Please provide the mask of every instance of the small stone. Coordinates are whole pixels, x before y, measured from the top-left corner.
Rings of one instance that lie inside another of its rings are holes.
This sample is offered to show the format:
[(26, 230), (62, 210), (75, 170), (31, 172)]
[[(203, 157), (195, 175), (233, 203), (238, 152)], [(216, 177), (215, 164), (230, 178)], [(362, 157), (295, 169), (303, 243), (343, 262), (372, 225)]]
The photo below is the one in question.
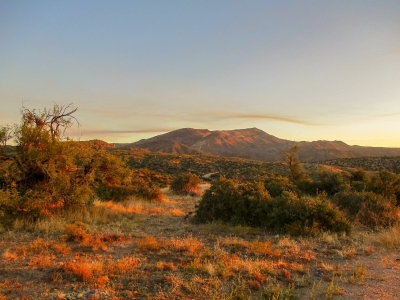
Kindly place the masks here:
[(96, 296), (96, 290), (92, 290), (90, 291), (86, 294), (86, 298), (88, 299), (92, 298), (95, 294)]

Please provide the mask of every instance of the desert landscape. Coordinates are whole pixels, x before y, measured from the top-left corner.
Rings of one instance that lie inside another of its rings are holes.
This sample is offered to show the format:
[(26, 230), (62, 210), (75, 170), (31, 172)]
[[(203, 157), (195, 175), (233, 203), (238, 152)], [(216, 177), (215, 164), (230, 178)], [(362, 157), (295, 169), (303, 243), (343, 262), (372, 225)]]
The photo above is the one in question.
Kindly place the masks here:
[(126, 300), (254, 300), (400, 300), (400, 0), (301, 1), (185, 0), (86, 0), (82, 1), (26, 0), (0, 0), (0, 300)]
[[(39, 110), (23, 108), (21, 125), (13, 127), (2, 126), (0, 194), (1, 232), (0, 299), (394, 299), (399, 297), (400, 239), (400, 178), (395, 169), (387, 171), (387, 157), (360, 157), (356, 159), (328, 160), (328, 164), (300, 162), (300, 145), (289, 144), (280, 161), (270, 162), (202, 153), (182, 153), (176, 150), (184, 147), (157, 152), (131, 145), (116, 145), (97, 140), (86, 142), (67, 140), (64, 133), (74, 120), (75, 107), (55, 105), (52, 109)], [(255, 130), (242, 130), (240, 135), (223, 147), (244, 149), (244, 142), (251, 149)], [(365, 170), (361, 167), (364, 160), (375, 160), (372, 170)], [(183, 135), (172, 133), (178, 139), (194, 139)], [(400, 157), (390, 157), (392, 162), (398, 162)], [(7, 144), (12, 137), (17, 145)]]

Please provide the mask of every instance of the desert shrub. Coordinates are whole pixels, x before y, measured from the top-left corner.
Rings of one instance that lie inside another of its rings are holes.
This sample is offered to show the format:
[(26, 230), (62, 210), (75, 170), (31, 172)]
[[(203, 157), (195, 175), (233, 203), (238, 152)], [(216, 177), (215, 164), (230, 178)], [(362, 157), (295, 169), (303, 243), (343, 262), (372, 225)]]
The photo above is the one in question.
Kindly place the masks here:
[(358, 192), (365, 191), (367, 187), (366, 182), (362, 181), (352, 181), (351, 184), (351, 189), (353, 189), (353, 190)]
[(143, 173), (136, 170), (135, 175), (132, 179), (132, 184), (133, 190), (132, 188), (133, 195), (143, 199), (151, 201), (155, 200), (156, 201), (160, 201), (164, 199), (164, 196), (158, 185), (153, 181), (151, 176), (146, 176), (150, 174), (146, 172)]
[(35, 219), (49, 215), (58, 210), (67, 208), (72, 209), (88, 204), (96, 195), (96, 191), (102, 196), (109, 194), (114, 198), (118, 195), (125, 193), (129, 185), (130, 172), (119, 159), (105, 152), (94, 147), (89, 143), (72, 141), (64, 136), (65, 131), (71, 126), (74, 119), (73, 114), (77, 109), (70, 106), (60, 106), (55, 104), (53, 108), (40, 111), (31, 110), (24, 107), (21, 111), (22, 116), (20, 125), (15, 125), (13, 134), (16, 145), (16, 154), (8, 155), (3, 151), (0, 157), (0, 213), (9, 217), (27, 217)]
[(238, 187), (239, 197), (236, 198), (234, 202), (234, 213), (231, 218), (231, 222), (235, 224), (251, 226), (256, 227), (260, 227), (262, 224), (262, 220), (265, 216), (267, 212), (269, 202), (271, 198), (269, 193), (261, 182), (246, 182), (248, 183), (239, 184)]
[(199, 189), (198, 187), (201, 181), (199, 177), (195, 174), (191, 173), (184, 173), (179, 175), (172, 181), (171, 186), (171, 190), (178, 194), (188, 195), (189, 194), (199, 194)]
[[(76, 164), (76, 157), (80, 155), (79, 149), (75, 147), (76, 143), (63, 139), (62, 134), (71, 124), (70, 116), (75, 110), (68, 111), (69, 107), (62, 107), (55, 105), (54, 109), (40, 112), (23, 108), (21, 125), (15, 127), (14, 136), (16, 144), (16, 155), (8, 156), (0, 161), (1, 175), (2, 201), (0, 210), (9, 215), (21, 215), (36, 218), (41, 215), (47, 215), (58, 208), (83, 204), (89, 200), (91, 196), (89, 183), (91, 178), (84, 176)], [(7, 193), (13, 197), (6, 197)]]
[(258, 182), (239, 184), (232, 180), (221, 177), (211, 185), (211, 187), (206, 191), (196, 209), (196, 220), (200, 222), (221, 221), (238, 225), (259, 226), (261, 219), (267, 212), (263, 210), (268, 206), (262, 204), (272, 199), (262, 183)]
[(108, 153), (104, 148), (96, 151), (92, 157), (91, 163), (89, 167), (90, 169), (94, 170), (94, 181), (96, 188), (96, 193), (99, 198), (103, 200), (110, 200), (119, 201), (134, 193), (132, 184), (131, 183), (131, 170), (127, 167), (120, 157)]
[(329, 195), (334, 195), (334, 194), (343, 190), (346, 188), (346, 178), (341, 173), (332, 171), (324, 168), (320, 168), (317, 173), (316, 186), (320, 192), (324, 191)]
[(349, 233), (352, 227), (345, 217), (344, 213), (340, 211), (338, 207), (328, 200), (325, 193), (320, 194), (316, 197), (307, 196), (299, 197), (295, 194), (291, 192), (284, 192), (280, 197), (276, 197), (271, 200), (269, 213), (264, 219), (263, 225), (274, 230), (295, 235), (314, 235), (322, 231), (343, 232)]
[(309, 178), (305, 178), (307, 179), (303, 179), (296, 182), (296, 185), (298, 194), (305, 195), (310, 195), (315, 196), (317, 195), (319, 190), (319, 186), (318, 183)]
[(153, 184), (151, 181), (140, 177), (137, 177), (132, 180), (133, 189), (133, 193), (134, 195), (146, 200), (153, 201), (153, 200), (157, 201), (161, 201), (164, 197), (163, 193), (162, 192), (158, 186)]
[(389, 227), (399, 222), (400, 210), (396, 205), (396, 200), (394, 196), (388, 197), (370, 192), (345, 191), (336, 194), (334, 197), (334, 201), (347, 215), (351, 221), (361, 224), (370, 228), (385, 227)]
[(237, 225), (244, 225), (256, 227), (262, 227), (275, 232), (286, 232), (291, 234), (312, 235), (322, 231), (345, 232), (350, 232), (351, 227), (344, 215), (338, 208), (326, 198), (326, 194), (321, 194), (316, 197), (298, 197), (295, 193), (286, 191), (279, 197), (272, 198), (262, 183), (253, 182), (240, 184), (231, 180), (220, 178), (206, 191), (196, 209), (195, 221), (202, 222), (221, 221)]
[(170, 185), (171, 181), (171, 175), (166, 174), (162, 174), (153, 170), (151, 170), (147, 168), (142, 168), (138, 169), (134, 169), (133, 172), (133, 177), (136, 178), (140, 178), (146, 181), (156, 185), (161, 188), (164, 188)]
[(273, 198), (281, 195), (283, 191), (296, 191), (296, 186), (290, 181), (288, 177), (285, 177), (281, 175), (271, 175), (265, 180), (264, 185), (265, 187)]
[(208, 222), (212, 221), (219, 220), (226, 222), (230, 222), (234, 209), (234, 201), (240, 197), (237, 185), (234, 181), (221, 177), (213, 183), (209, 189), (205, 192), (200, 202), (196, 207), (196, 220), (200, 222)]
[(386, 170), (381, 170), (379, 173), (375, 174), (367, 184), (366, 189), (375, 193), (380, 194), (386, 197), (390, 197), (394, 195), (397, 201), (397, 205), (400, 206), (400, 176), (394, 173), (392, 173)]
[(367, 172), (363, 169), (361, 168), (357, 168), (355, 171), (351, 172), (351, 176), (350, 177), (351, 181), (361, 182), (365, 182), (369, 180)]

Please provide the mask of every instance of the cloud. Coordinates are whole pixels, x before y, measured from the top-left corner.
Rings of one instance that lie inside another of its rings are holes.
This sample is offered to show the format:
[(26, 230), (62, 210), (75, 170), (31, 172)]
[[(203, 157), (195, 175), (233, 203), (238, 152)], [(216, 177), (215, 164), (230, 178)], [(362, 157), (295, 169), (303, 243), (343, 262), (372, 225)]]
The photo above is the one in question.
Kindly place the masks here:
[(304, 125), (313, 125), (311, 126), (322, 125), (315, 123), (291, 118), (276, 116), (272, 115), (258, 114), (233, 114), (231, 115), (227, 115), (226, 118), (230, 118), (251, 119), (259, 119), (275, 121), (293, 123)]
[(131, 130), (104, 130), (98, 129), (100, 130), (81, 130), (83, 131), (75, 130), (74, 132), (76, 136), (76, 134), (91, 135), (110, 135), (127, 134), (131, 134), (146, 133), (144, 134), (151, 133), (157, 133), (166, 132), (174, 130), (175, 129), (167, 128), (161, 128), (157, 129), (151, 129)]

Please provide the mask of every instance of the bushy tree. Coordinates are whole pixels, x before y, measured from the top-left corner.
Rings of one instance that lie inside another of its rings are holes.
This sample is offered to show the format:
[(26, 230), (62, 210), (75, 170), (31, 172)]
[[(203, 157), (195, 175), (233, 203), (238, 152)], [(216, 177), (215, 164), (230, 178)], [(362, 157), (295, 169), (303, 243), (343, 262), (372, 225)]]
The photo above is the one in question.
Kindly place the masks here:
[(279, 232), (283, 232), (295, 235), (315, 235), (322, 231), (343, 232), (349, 233), (351, 229), (351, 225), (346, 218), (344, 214), (339, 208), (326, 198), (326, 193), (322, 193), (315, 197), (308, 196), (298, 197), (295, 193), (289, 192), (284, 192), (280, 197), (276, 197), (272, 199), (269, 212), (264, 224), (267, 227)]
[(372, 177), (371, 182), (368, 184), (367, 189), (374, 192), (382, 195), (386, 197), (390, 197), (394, 196), (397, 200), (397, 205), (400, 206), (400, 176), (394, 173), (390, 172), (386, 170), (381, 170), (379, 173)]
[(270, 201), (271, 197), (263, 184), (259, 182), (245, 183), (241, 184), (225, 177), (221, 177), (212, 183), (211, 187), (205, 192), (200, 202), (196, 208), (196, 215), (195, 219), (200, 222), (209, 222), (217, 220), (230, 223), (243, 225), (260, 226), (262, 218), (267, 214), (264, 210), (267, 207), (262, 203)]
[(343, 191), (346, 187), (347, 180), (346, 176), (339, 172), (332, 171), (328, 169), (320, 167), (317, 173), (317, 178), (315, 184), (319, 191), (324, 191), (329, 195), (331, 196), (338, 192)]
[(40, 111), (33, 110), (23, 107), (21, 111), (21, 124), (15, 126), (13, 134), (15, 138), (16, 150), (16, 155), (3, 154), (0, 158), (0, 212), (10, 217), (17, 216), (25, 216), (36, 218), (50, 214), (57, 210), (65, 208), (71, 208), (87, 204), (95, 195), (96, 189), (102, 186), (109, 190), (119, 189), (127, 186), (130, 174), (128, 169), (124, 167), (118, 159), (105, 152), (98, 152), (88, 143), (71, 141), (64, 136), (67, 129), (72, 126), (75, 119), (73, 115), (77, 109), (71, 105), (63, 106), (55, 104), (53, 108)]
[(199, 185), (201, 181), (199, 177), (195, 174), (191, 173), (184, 173), (180, 174), (172, 181), (171, 186), (171, 190), (178, 194), (186, 195), (191, 194), (199, 194)]
[(351, 226), (341, 211), (331, 202), (326, 198), (326, 194), (320, 194), (316, 197), (304, 196), (306, 197), (298, 197), (296, 193), (288, 191), (282, 192), (282, 195), (272, 198), (262, 183), (254, 182), (249, 182), (240, 184), (232, 180), (220, 178), (206, 191), (196, 209), (195, 220), (202, 223), (216, 221), (222, 221), (227, 223), (266, 228), (268, 230), (299, 235), (313, 235), (322, 231), (345, 232), (350, 232)]
[(266, 188), (272, 197), (276, 197), (281, 195), (283, 191), (294, 191), (296, 190), (296, 186), (290, 181), (288, 177), (285, 177), (281, 175), (277, 175), (271, 174), (273, 175), (268, 176), (265, 181), (264, 184)]
[(368, 227), (374, 229), (381, 227), (389, 227), (394, 225), (399, 222), (400, 210), (396, 205), (396, 199), (394, 195), (387, 197), (383, 195), (364, 191), (360, 192), (354, 191), (343, 191), (335, 195), (333, 200), (347, 215), (351, 221)]
[(303, 170), (300, 160), (298, 156), (298, 153), (300, 149), (299, 146), (295, 145), (290, 148), (288, 152), (285, 153), (286, 163), (288, 167), (289, 171), (289, 177), (291, 181), (296, 182), (305, 178), (306, 176), (305, 172)]

